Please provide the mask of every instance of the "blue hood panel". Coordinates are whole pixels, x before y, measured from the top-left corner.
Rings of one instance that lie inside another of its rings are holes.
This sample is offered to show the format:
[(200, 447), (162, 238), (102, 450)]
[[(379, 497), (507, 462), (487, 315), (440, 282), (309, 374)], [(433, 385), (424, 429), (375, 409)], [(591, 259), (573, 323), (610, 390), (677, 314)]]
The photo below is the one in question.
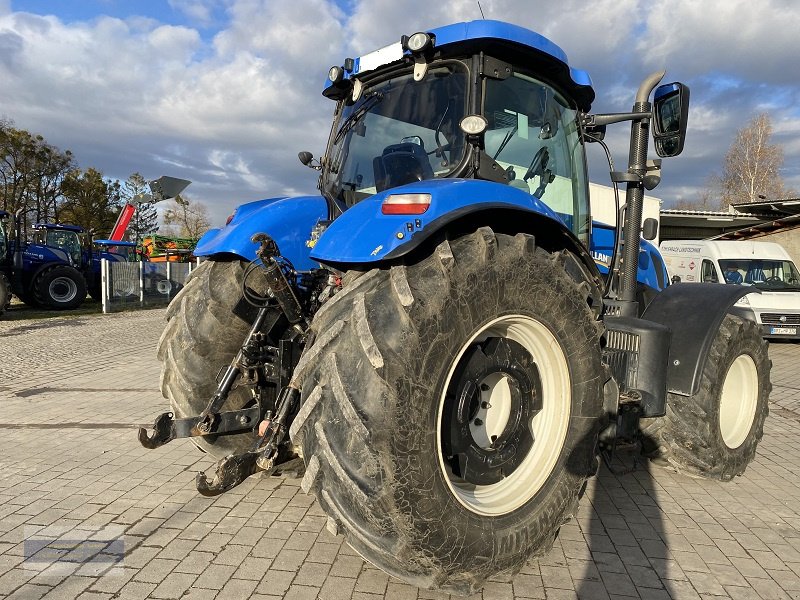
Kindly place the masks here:
[(318, 221), (327, 219), (328, 214), (325, 200), (320, 196), (305, 196), (290, 198), (275, 198), (256, 201), (239, 206), (231, 222), (223, 228), (210, 230), (200, 239), (194, 252), (195, 256), (209, 256), (225, 253), (237, 255), (248, 261), (254, 260), (258, 245), (250, 241), (255, 233), (265, 233), (276, 241), (282, 255), (291, 261), (295, 269), (303, 271), (319, 266), (309, 258), (310, 249), (306, 245), (312, 229)]

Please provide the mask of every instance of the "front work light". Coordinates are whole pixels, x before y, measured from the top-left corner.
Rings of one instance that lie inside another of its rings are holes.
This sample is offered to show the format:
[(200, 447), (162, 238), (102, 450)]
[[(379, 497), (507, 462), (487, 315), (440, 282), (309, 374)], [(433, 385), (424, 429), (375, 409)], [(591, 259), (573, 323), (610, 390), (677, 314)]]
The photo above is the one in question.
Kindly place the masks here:
[(406, 42), (406, 48), (413, 53), (420, 53), (432, 46), (432, 38), (428, 33), (422, 32), (417, 32), (408, 38)]
[(482, 133), (488, 128), (488, 122), (482, 115), (468, 115), (461, 120), (460, 127), (465, 134), (474, 136)]
[(344, 75), (344, 69), (339, 66), (332, 66), (329, 71), (328, 75), (328, 79), (333, 83), (337, 83), (343, 79)]
[(386, 197), (382, 204), (381, 211), (383, 214), (406, 215), (417, 215), (422, 214), (428, 210), (431, 202), (431, 194), (393, 194)]

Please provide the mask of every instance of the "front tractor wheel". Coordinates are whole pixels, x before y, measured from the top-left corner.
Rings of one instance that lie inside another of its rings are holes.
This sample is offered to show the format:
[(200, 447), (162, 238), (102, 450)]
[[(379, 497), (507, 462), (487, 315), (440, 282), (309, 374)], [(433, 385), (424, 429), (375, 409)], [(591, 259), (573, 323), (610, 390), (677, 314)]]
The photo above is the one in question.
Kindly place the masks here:
[(755, 456), (757, 445), (763, 435), (763, 425), (768, 412), (769, 379), (770, 365), (767, 348), (757, 323), (727, 314), (711, 346), (701, 378), (699, 391), (691, 397), (668, 393), (667, 411), (664, 417), (643, 420), (643, 431), (645, 435), (645, 451), (658, 462), (667, 463), (677, 470), (707, 478), (726, 481), (742, 474)]
[(601, 422), (603, 370), (600, 361), (600, 327), (589, 305), (597, 301), (596, 287), (569, 253), (551, 254), (535, 246), (532, 236), (506, 236), (486, 229), (443, 243), (418, 263), (373, 270), (345, 282), (345, 288), (318, 311), (312, 326), (316, 338), (294, 371), (302, 386), (302, 404), (290, 430), (294, 443), (302, 445), (307, 467), (303, 488), (314, 491), (333, 528), (343, 531), (354, 550), (387, 572), (417, 586), (468, 594), (494, 575), (516, 573), (530, 557), (547, 552), (561, 524), (574, 513), (582, 486), (596, 466), (595, 442)]

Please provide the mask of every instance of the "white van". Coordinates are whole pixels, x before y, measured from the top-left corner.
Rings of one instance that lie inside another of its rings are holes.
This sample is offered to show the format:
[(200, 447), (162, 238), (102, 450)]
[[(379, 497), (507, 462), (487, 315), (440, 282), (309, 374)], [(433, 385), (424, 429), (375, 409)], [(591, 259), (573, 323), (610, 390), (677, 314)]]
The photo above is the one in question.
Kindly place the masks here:
[(800, 338), (800, 274), (786, 251), (778, 243), (747, 241), (675, 240), (661, 242), (660, 249), (672, 282), (703, 282), (737, 284), (757, 287), (761, 294), (749, 294), (736, 303), (736, 307), (741, 310), (751, 310), (765, 337)]

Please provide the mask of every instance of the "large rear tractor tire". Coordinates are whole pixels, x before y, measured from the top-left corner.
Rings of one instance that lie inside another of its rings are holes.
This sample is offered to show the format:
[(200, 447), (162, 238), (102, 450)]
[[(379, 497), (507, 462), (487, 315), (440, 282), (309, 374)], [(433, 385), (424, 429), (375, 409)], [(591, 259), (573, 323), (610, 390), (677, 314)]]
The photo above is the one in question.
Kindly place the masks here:
[(72, 266), (66, 265), (58, 265), (47, 269), (38, 275), (33, 284), (33, 294), (36, 304), (43, 307), (56, 310), (70, 310), (79, 307), (83, 302), (87, 295), (86, 283), (82, 274)]
[[(208, 259), (193, 271), (187, 284), (171, 302), (167, 311), (167, 325), (158, 343), (157, 355), (162, 364), (161, 392), (170, 402), (171, 409), (177, 418), (197, 416), (204, 410), (217, 388), (217, 376), (222, 374), (238, 352), (251, 325), (232, 312), (242, 295), (242, 285), (246, 263), (239, 261), (223, 262)], [(255, 440), (255, 433), (248, 433), (190, 438), (198, 447), (219, 459), (231, 454), (250, 450)], [(254, 404), (252, 386), (241, 384), (241, 380), (230, 393), (222, 410), (236, 410)]]
[(9, 308), (12, 295), (10, 282), (4, 273), (0, 272), (0, 317)]
[(318, 311), (311, 326), (316, 340), (305, 352), (294, 374), (302, 389), (302, 404), (289, 432), (295, 444), (301, 445), (307, 466), (302, 488), (313, 491), (329, 517), (329, 528), (343, 532), (349, 544), (366, 559), (391, 574), (416, 586), (464, 594), (479, 588), (490, 576), (516, 574), (529, 558), (548, 551), (560, 526), (574, 513), (585, 479), (596, 471), (596, 437), (602, 422), (603, 369), (600, 360), (600, 326), (590, 306), (599, 297), (587, 274), (569, 253), (551, 254), (536, 246), (531, 235), (505, 236), (486, 228), (442, 244), (419, 262), (375, 270), (345, 279), (345, 288)]
[(658, 463), (667, 463), (679, 471), (702, 477), (725, 481), (742, 474), (755, 455), (757, 445), (763, 435), (763, 425), (768, 412), (768, 397), (771, 387), (769, 379), (770, 365), (767, 342), (763, 339), (756, 323), (727, 314), (712, 344), (702, 375), (699, 392), (691, 397), (669, 393), (666, 416), (642, 420), (645, 452)]

